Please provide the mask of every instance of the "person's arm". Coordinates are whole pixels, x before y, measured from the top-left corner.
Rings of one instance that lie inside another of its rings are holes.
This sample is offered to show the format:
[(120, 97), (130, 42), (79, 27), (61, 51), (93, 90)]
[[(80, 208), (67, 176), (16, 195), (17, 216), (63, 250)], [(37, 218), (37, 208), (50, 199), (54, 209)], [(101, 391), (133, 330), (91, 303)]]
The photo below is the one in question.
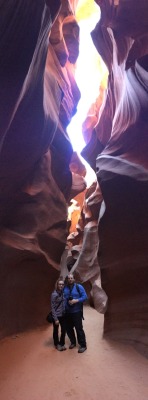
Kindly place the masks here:
[(79, 287), (79, 291), (76, 289), (77, 290), (79, 294), (79, 298), (75, 299), (69, 301), (70, 305), (75, 304), (79, 302), (82, 303), (88, 299), (88, 297), (85, 290), (83, 286), (79, 284), (78, 287)]

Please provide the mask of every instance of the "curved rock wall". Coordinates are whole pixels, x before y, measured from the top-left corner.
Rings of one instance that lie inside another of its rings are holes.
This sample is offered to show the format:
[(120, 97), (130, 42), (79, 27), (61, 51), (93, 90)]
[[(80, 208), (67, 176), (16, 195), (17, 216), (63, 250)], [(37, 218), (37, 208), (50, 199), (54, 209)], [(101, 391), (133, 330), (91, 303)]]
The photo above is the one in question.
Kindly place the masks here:
[[(67, 235), (67, 203), (74, 189), (75, 194), (85, 189), (86, 185), (83, 177), (78, 178), (77, 174), (71, 172), (69, 166), (73, 152), (66, 130), (67, 125), (75, 112), (80, 97), (80, 93), (74, 78), (73, 65), (78, 55), (78, 42), (79, 30), (73, 14), (74, 2), (55, 0), (35, 0), (31, 1), (17, 0), (4, 2), (0, 1), (1, 14), (0, 19), (0, 145), (0, 243), (1, 252), (0, 271), (2, 289), (0, 297), (1, 310), (0, 336), (25, 329), (39, 324), (44, 323), (49, 302), (49, 296), (53, 286), (53, 280), (58, 274), (53, 267), (59, 271), (61, 256), (65, 247)], [(62, 38), (65, 48), (66, 58), (62, 59), (59, 50), (61, 37), (55, 35), (55, 43), (52, 39), (55, 33), (59, 28), (59, 19)], [(73, 46), (71, 36), (77, 31)], [(75, 185), (78, 179), (80, 184)], [(68, 26), (70, 33), (68, 37)]]
[[(61, 257), (65, 248), (67, 237), (67, 207), (71, 198), (85, 189), (85, 170), (78, 164), (66, 131), (67, 126), (76, 111), (80, 95), (74, 76), (74, 67), (79, 51), (79, 28), (74, 16), (78, 0), (26, 0), (24, 9), (24, 0), (9, 0), (5, 3), (1, 0), (0, 29), (0, 203), (0, 246), (1, 254), (0, 271), (1, 281), (0, 302), (1, 306), (0, 337), (43, 324), (48, 309), (49, 296), (59, 272)], [(123, 0), (96, 0), (101, 9), (101, 18), (92, 34), (93, 42), (106, 64), (109, 72), (108, 85), (103, 105), (98, 102), (98, 120), (92, 118), (88, 131), (87, 145), (82, 154), (98, 174), (98, 185), (90, 189), (86, 196), (83, 217), (84, 238), (79, 259), (76, 264), (78, 272), (84, 281), (90, 281), (96, 309), (100, 310), (100, 303), (97, 303), (99, 287), (94, 279), (99, 277), (99, 264), (101, 268), (101, 275), (105, 308), (108, 295), (108, 305), (104, 322), (104, 334), (114, 338), (131, 341), (146, 346), (148, 342), (147, 296), (148, 266), (147, 239), (148, 221), (148, 140), (147, 136), (148, 116), (148, 33), (147, 29), (148, 13), (147, 1)], [(83, 124), (84, 134), (88, 127)]]
[(101, 7), (101, 19), (92, 33), (92, 38), (96, 47), (107, 65), (109, 73), (106, 97), (100, 113), (98, 122), (92, 132), (90, 140), (82, 154), (95, 169), (95, 161), (97, 152), (96, 170), (105, 209), (104, 214), (100, 216), (99, 229), (99, 261), (101, 269), (102, 285), (108, 297), (108, 307), (105, 315), (104, 326), (104, 334), (109, 337), (127, 340), (144, 347), (148, 346), (148, 307), (148, 293), (147, 289), (148, 277), (148, 255), (147, 246), (148, 224), (148, 138), (147, 134), (148, 118), (148, 32), (147, 24), (148, 18), (148, 6), (146, 1), (136, 2), (131, 0), (127, 1), (122, 0), (118, 1), (100, 0), (96, 1)]

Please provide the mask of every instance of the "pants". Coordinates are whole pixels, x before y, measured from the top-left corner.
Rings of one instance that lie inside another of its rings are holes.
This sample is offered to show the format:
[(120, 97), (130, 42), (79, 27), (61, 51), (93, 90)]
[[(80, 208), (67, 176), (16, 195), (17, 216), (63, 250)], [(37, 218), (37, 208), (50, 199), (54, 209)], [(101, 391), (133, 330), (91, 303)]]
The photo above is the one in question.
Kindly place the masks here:
[[(86, 339), (85, 334), (83, 328), (82, 319), (82, 315), (81, 311), (79, 312), (71, 313), (67, 313), (66, 316), (66, 331), (71, 343), (74, 344), (76, 344), (76, 336), (77, 334), (77, 338), (78, 344), (82, 347), (86, 347)], [(75, 332), (76, 330), (76, 335), (75, 336)], [(75, 327), (75, 331), (74, 329)]]
[[(58, 344), (62, 346), (66, 345), (65, 344), (66, 327), (65, 324), (65, 316), (60, 316), (62, 317), (58, 317), (59, 323), (59, 325), (56, 325), (54, 321), (53, 324), (53, 337), (54, 345), (57, 346)], [(61, 328), (61, 332), (59, 332), (59, 328)]]

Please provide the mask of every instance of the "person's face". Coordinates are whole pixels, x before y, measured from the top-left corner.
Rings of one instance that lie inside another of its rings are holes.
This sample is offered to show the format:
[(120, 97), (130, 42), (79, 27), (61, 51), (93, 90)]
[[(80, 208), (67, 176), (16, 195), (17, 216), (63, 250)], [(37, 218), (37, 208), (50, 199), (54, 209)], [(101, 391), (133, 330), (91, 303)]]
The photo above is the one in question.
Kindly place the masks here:
[(71, 275), (68, 275), (68, 284), (73, 284), (74, 283), (74, 279), (73, 275), (69, 274)]
[(58, 290), (62, 291), (60, 290), (62, 290), (64, 286), (64, 282), (63, 281), (59, 281), (58, 284)]

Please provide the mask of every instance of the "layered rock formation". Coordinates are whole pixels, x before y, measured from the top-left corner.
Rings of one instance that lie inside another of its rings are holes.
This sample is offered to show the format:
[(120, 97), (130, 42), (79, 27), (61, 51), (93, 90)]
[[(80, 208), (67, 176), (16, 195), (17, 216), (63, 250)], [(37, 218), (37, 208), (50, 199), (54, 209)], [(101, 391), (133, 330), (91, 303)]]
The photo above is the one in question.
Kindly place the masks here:
[(87, 283), (89, 290), (89, 299), (90, 303), (98, 312), (105, 313), (107, 306), (107, 296), (105, 292), (101, 286), (101, 282), (100, 269), (98, 261), (98, 250), (99, 246), (98, 235), (98, 221), (100, 209), (102, 202), (102, 194), (96, 180), (85, 192), (83, 195), (83, 202), (81, 201), (82, 195), (77, 196), (78, 202), (80, 206), (80, 211), (76, 226), (76, 231), (70, 234), (67, 239), (68, 251), (67, 264), (68, 268), (71, 272), (75, 272), (77, 280), (81, 280), (83, 283)]
[(104, 332), (106, 336), (130, 341), (143, 347), (147, 347), (148, 341), (148, 293), (147, 289), (148, 277), (148, 255), (147, 246), (148, 224), (148, 141), (147, 131), (148, 125), (148, 31), (147, 25), (148, 17), (148, 6), (146, 1), (136, 2), (131, 0), (127, 1), (122, 0), (111, 2), (107, 0), (97, 1), (101, 8), (101, 19), (92, 33), (92, 39), (98, 51), (103, 58), (109, 70), (108, 87), (105, 101), (100, 113), (98, 122), (92, 132), (90, 141), (82, 153), (94, 168), (97, 154), (97, 176), (103, 198), (105, 209), (103, 216), (101, 216), (99, 226), (99, 261), (101, 269), (102, 285), (108, 296), (108, 308), (105, 315)]
[[(76, 112), (80, 97), (80, 93), (75, 81), (75, 65), (79, 52), (79, 28), (74, 15), (78, 0), (26, 0), (9, 0), (5, 2), (1, 0), (0, 27), (0, 202), (0, 245), (1, 251), (0, 274), (1, 280), (0, 302), (1, 308), (0, 337), (42, 324), (48, 310), (49, 296), (60, 270), (65, 255), (64, 251), (67, 240), (67, 209), (70, 199), (86, 188), (84, 168), (73, 151), (66, 129), (72, 117)], [(148, 27), (148, 6), (146, 0), (95, 0), (101, 9), (101, 18), (92, 34), (92, 39), (109, 72), (108, 85), (103, 105), (98, 100), (98, 113), (87, 117), (83, 125), (84, 136), (87, 144), (82, 154), (97, 173), (98, 181), (86, 193), (79, 232), (81, 239), (81, 247), (75, 249), (75, 254), (81, 250), (74, 267), (84, 282), (91, 282), (90, 288), (96, 309), (101, 311), (99, 299), (103, 295), (102, 302), (105, 312), (108, 296), (108, 305), (104, 321), (104, 335), (115, 338), (131, 341), (145, 347), (148, 343), (147, 293), (148, 271), (147, 234), (148, 228), (148, 140), (147, 136), (148, 116)], [(102, 291), (99, 280), (99, 267), (101, 267)]]
[[(79, 28), (74, 18), (72, 8), (75, 2), (63, 1), (39, 0), (31, 1), (15, 1), (1, 2), (0, 29), (1, 34), (0, 45), (0, 139), (1, 148), (0, 157), (0, 233), (1, 261), (0, 265), (1, 283), (1, 308), (0, 335), (4, 335), (43, 323), (49, 303), (49, 296), (57, 275), (51, 272), (51, 268), (60, 269), (60, 259), (66, 244), (67, 232), (67, 205), (70, 198), (85, 189), (86, 185), (83, 177), (71, 172), (69, 166), (73, 152), (66, 130), (67, 125), (75, 112), (80, 96), (79, 90), (74, 79), (72, 62), (78, 57), (78, 40)], [(66, 57), (61, 56), (59, 49), (61, 45), (61, 37), (54, 35), (54, 28), (58, 33), (59, 20), (65, 46)]]

